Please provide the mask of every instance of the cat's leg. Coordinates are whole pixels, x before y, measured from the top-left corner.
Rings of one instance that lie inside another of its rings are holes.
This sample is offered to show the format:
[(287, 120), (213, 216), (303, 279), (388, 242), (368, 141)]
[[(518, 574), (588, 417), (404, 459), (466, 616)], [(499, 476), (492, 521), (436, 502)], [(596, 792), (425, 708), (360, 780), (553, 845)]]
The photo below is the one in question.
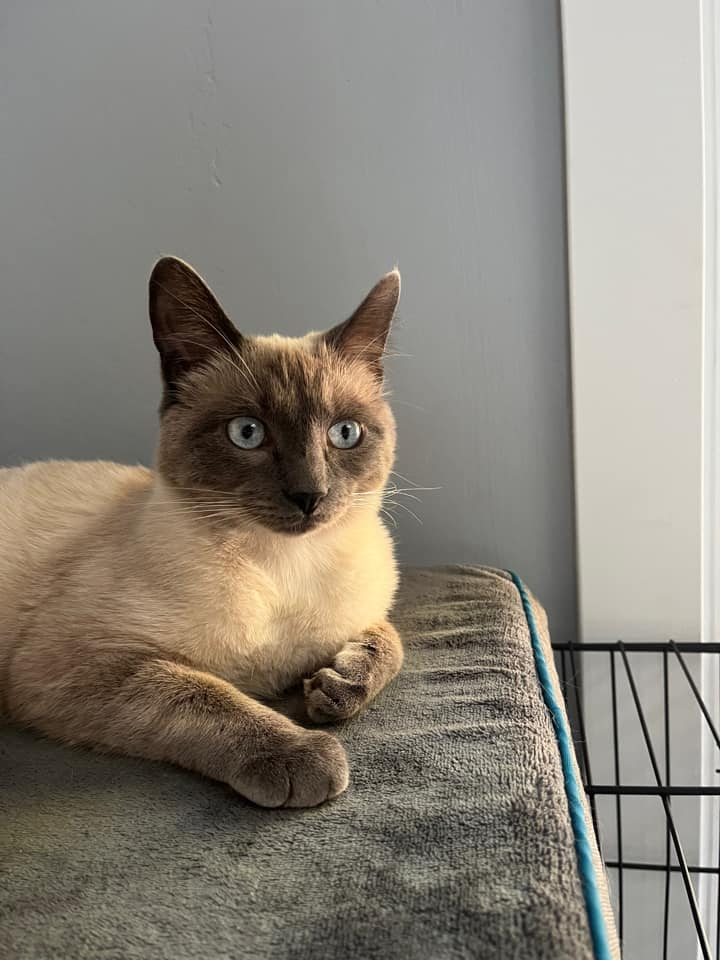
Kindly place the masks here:
[(305, 730), (244, 694), (220, 678), (170, 660), (108, 656), (64, 675), (53, 691), (45, 689), (44, 705), (16, 702), (15, 717), (58, 739), (149, 759), (168, 761), (226, 783), (247, 799), (265, 807), (311, 807), (340, 794), (348, 785), (348, 767), (344, 750), (335, 738), (320, 731)]
[(380, 622), (365, 630), (361, 635), (345, 645), (337, 655), (330, 666), (321, 669), (304, 682), (305, 705), (309, 718), (317, 723), (332, 722), (348, 718), (357, 713), (393, 679), (400, 669), (404, 657), (402, 642), (395, 628), (389, 622)]

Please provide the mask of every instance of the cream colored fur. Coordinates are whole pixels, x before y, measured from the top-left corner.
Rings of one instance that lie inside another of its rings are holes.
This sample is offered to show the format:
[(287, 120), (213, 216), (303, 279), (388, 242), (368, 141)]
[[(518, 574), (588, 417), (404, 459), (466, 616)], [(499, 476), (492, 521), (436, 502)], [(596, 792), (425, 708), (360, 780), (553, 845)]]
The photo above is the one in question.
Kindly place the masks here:
[(333, 658), (348, 639), (387, 616), (397, 581), (391, 538), (378, 518), (379, 496), (355, 507), (336, 524), (302, 537), (290, 537), (256, 528), (230, 535), (201, 522), (155, 474), (144, 468), (105, 463), (48, 462), (0, 471), (0, 692), (10, 714), (31, 723), (42, 708), (48, 686), (62, 681), (61, 666), (92, 654), (83, 636), (87, 624), (92, 624), (92, 644), (99, 635), (124, 645), (138, 638), (150, 640), (169, 656), (180, 656), (252, 694), (271, 696)]
[[(242, 340), (199, 275), (181, 261), (163, 257), (150, 278), (150, 315), (165, 382), (157, 471), (102, 462), (48, 462), (0, 471), (0, 710), (12, 720), (70, 743), (176, 763), (227, 783), (248, 799), (267, 806), (312, 806), (342, 792), (348, 784), (348, 762), (338, 741), (326, 732), (305, 729), (272, 708), (292, 689), (301, 696), (304, 718), (321, 724), (345, 719), (359, 712), (397, 673), (403, 658), (401, 640), (386, 618), (398, 582), (391, 539), (378, 517), (394, 449), (394, 425), (377, 377), (382, 350), (399, 292), (399, 276), (393, 272), (379, 282), (350, 319), (328, 333), (293, 341), (278, 337)], [(265, 402), (272, 425), (262, 449), (236, 450), (217, 420), (219, 410), (246, 408)], [(352, 402), (369, 416), (368, 454), (328, 449), (326, 417)], [(300, 491), (321, 491), (312, 507)], [(204, 486), (188, 485), (197, 475), (208, 479)], [(250, 350), (255, 374), (244, 357)]]

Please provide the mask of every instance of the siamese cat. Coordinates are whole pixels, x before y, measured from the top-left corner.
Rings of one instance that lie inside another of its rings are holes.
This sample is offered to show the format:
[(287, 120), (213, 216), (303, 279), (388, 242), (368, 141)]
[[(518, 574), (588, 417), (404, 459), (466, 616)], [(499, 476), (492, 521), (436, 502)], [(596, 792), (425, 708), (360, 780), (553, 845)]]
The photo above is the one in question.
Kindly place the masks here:
[(245, 798), (264, 807), (312, 807), (338, 795), (348, 786), (348, 761), (339, 740), (326, 731), (302, 727), (270, 705), (292, 688), (301, 690), (306, 716), (317, 725), (352, 718), (395, 676), (404, 660), (401, 639), (387, 619), (398, 581), (392, 541), (379, 515), (397, 439), (393, 417), (383, 393), (382, 355), (401, 289), (397, 270), (381, 279), (350, 318), (327, 332), (296, 338), (241, 335), (198, 274), (182, 260), (166, 257), (156, 263), (149, 281), (150, 318), (164, 383), (155, 470), (103, 462), (44, 462), (0, 471), (0, 711), (12, 721), (71, 744), (173, 763), (226, 783)]

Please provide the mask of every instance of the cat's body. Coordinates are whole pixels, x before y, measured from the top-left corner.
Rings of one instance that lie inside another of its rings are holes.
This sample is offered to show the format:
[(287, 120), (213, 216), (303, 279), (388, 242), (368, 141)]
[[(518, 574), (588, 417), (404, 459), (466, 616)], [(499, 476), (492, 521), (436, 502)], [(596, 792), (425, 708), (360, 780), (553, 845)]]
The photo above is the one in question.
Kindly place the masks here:
[[(343, 790), (348, 770), (341, 746), (325, 732), (306, 731), (253, 698), (269, 700), (304, 680), (307, 712), (316, 722), (350, 717), (396, 673), (403, 658), (399, 638), (386, 619), (397, 583), (391, 538), (377, 516), (394, 446), (394, 428), (374, 391), (377, 378), (360, 375), (356, 401), (336, 370), (338, 387), (330, 389), (325, 372), (330, 354), (315, 334), (299, 342), (267, 337), (220, 357), (217, 336), (198, 364), (187, 363), (179, 377), (169, 376), (163, 348), (166, 394), (157, 471), (108, 463), (49, 462), (0, 471), (0, 708), (11, 719), (66, 741), (179, 763), (227, 782), (249, 798), (266, 805), (312, 805)], [(325, 407), (333, 407), (332, 390), (346, 390), (335, 417), (366, 406), (367, 465), (328, 444), (320, 407), (307, 422), (287, 419), (282, 410), (309, 409), (323, 390)], [(231, 398), (228, 415), (249, 408), (250, 381), (272, 394), (265, 402), (267, 428), (255, 413), (251, 433), (259, 427), (274, 439), (238, 452), (215, 422)], [(215, 300), (200, 302), (203, 293), (184, 265), (168, 261), (169, 281), (185, 284), (175, 299), (186, 307), (192, 293), (192, 313), (173, 319), (183, 334), (177, 342), (199, 344), (202, 332), (187, 333), (194, 314), (218, 332)], [(320, 509), (292, 491), (293, 476), (302, 490), (321, 488)], [(228, 379), (242, 360), (243, 381), (230, 386)], [(301, 497), (301, 515), (287, 511)], [(285, 393), (286, 407), (272, 406)], [(351, 357), (350, 372), (361, 370)]]
[(309, 538), (282, 538), (260, 530), (240, 536), (198, 525), (193, 514), (175, 505), (172, 492), (151, 470), (108, 463), (49, 462), (0, 471), (0, 665), (0, 686), (8, 711), (18, 719), (37, 723), (34, 715), (77, 662), (92, 657), (96, 636), (115, 637), (120, 650), (141, 642), (227, 680), (248, 694), (271, 698), (332, 661), (349, 637), (386, 616), (397, 583), (390, 538), (371, 503), (356, 516)]

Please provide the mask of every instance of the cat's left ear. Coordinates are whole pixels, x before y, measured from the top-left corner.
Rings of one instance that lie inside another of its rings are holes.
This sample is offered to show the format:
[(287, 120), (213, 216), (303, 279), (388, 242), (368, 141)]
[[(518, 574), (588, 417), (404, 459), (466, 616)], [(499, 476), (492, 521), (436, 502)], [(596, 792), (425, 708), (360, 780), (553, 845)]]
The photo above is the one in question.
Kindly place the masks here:
[(382, 374), (382, 358), (385, 345), (399, 300), (401, 279), (397, 268), (384, 276), (372, 289), (349, 319), (327, 332), (324, 336), (326, 343), (332, 348), (348, 357), (365, 360), (381, 378)]

